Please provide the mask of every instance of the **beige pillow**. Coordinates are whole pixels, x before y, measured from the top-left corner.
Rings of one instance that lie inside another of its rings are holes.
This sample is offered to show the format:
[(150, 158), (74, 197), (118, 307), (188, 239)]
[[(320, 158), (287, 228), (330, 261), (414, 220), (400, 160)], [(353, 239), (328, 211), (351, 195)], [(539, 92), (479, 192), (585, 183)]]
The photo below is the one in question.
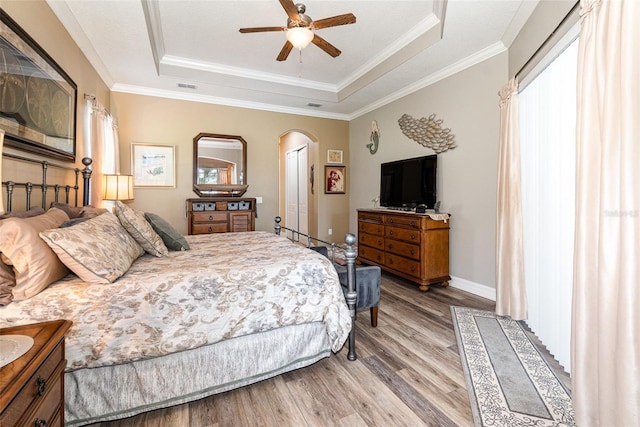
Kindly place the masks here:
[(95, 283), (112, 283), (127, 271), (135, 259), (144, 254), (144, 250), (128, 233), (113, 214), (107, 212), (72, 227), (55, 229), (42, 232), (40, 236), (53, 250), (64, 264), (84, 281)]
[(0, 261), (0, 305), (6, 305), (10, 303), (14, 298), (12, 292), (16, 284), (16, 279), (12, 267)]
[(16, 284), (12, 292), (15, 301), (30, 298), (44, 289), (50, 284), (62, 278), (68, 274), (68, 270), (55, 254), (39, 237), (39, 232), (57, 227), (69, 219), (65, 212), (56, 208), (52, 208), (44, 214), (29, 218), (8, 218), (0, 222), (0, 252), (2, 252), (2, 260), (7, 264), (13, 266)]
[(115, 206), (116, 210), (116, 214), (121, 223), (129, 233), (142, 247), (147, 252), (158, 257), (168, 255), (168, 249), (159, 235), (154, 230), (145, 217), (143, 212), (136, 211), (130, 208), (118, 200)]
[(93, 218), (109, 211), (105, 208), (98, 208), (91, 206), (84, 206), (81, 213), (80, 217), (84, 217)]

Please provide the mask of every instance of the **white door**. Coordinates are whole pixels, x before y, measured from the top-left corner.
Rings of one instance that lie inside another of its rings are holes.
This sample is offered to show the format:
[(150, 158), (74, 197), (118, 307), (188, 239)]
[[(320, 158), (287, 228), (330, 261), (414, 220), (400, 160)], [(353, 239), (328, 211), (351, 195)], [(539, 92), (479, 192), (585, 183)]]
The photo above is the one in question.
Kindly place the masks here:
[[(285, 180), (286, 186), (285, 190), (286, 198), (286, 222), (285, 224), (288, 228), (296, 230), (301, 233), (308, 234), (308, 221), (309, 217), (308, 190), (307, 184), (308, 180), (308, 149), (306, 145), (286, 153), (286, 159)], [(293, 236), (293, 240), (299, 240), (299, 236)]]

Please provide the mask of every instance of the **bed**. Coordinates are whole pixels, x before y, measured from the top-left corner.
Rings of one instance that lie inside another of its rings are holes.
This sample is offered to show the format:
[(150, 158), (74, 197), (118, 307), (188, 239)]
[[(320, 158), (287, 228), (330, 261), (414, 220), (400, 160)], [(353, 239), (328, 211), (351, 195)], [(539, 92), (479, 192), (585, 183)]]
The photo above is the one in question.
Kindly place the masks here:
[[(184, 236), (188, 250), (153, 255), (149, 249), (113, 249), (113, 236), (124, 237), (119, 226), (126, 222), (127, 207), (119, 204), (115, 214), (105, 212), (68, 227), (47, 230), (39, 234), (61, 260), (67, 255), (87, 268), (96, 278), (80, 269), (57, 280), (27, 299), (15, 300), (0, 308), (0, 328), (55, 319), (70, 319), (74, 323), (66, 337), (65, 404), (65, 425), (81, 425), (127, 417), (143, 412), (187, 402), (246, 385), (312, 364), (340, 350), (351, 333), (353, 311), (348, 308), (334, 268), (326, 257), (272, 233), (254, 232)], [(120, 276), (108, 269), (102, 271), (90, 264), (99, 256), (87, 253), (93, 250), (108, 258), (117, 258), (129, 252), (135, 258)], [(54, 206), (43, 215), (61, 215)], [(81, 174), (88, 183), (87, 169)], [(79, 252), (90, 259), (75, 257)], [(6, 228), (0, 220), (0, 233)], [(107, 229), (110, 235), (100, 235)]]

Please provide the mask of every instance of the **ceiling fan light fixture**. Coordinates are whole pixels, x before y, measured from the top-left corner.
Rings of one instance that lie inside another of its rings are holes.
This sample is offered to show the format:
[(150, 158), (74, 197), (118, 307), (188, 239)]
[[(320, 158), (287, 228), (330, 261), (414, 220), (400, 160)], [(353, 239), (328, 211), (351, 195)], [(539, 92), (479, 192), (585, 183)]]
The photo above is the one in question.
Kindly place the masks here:
[(296, 27), (292, 28), (289, 28), (286, 33), (286, 38), (295, 48), (302, 49), (306, 47), (313, 40), (314, 36), (313, 32), (309, 28), (303, 27)]

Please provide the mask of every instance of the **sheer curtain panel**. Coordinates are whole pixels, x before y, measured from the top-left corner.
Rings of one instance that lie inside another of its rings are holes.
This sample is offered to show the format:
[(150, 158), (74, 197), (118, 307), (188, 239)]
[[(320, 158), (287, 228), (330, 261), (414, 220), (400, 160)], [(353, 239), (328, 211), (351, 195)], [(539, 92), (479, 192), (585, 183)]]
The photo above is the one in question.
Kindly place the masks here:
[(90, 201), (93, 206), (100, 206), (102, 203), (102, 190), (101, 186), (103, 174), (115, 174), (120, 173), (119, 162), (119, 142), (116, 121), (93, 95), (85, 95), (84, 125), (85, 133), (84, 138), (86, 155), (92, 158), (93, 162), (91, 166), (93, 171), (92, 176), (91, 194)]
[(640, 152), (640, 2), (633, 0), (594, 1), (581, 0), (582, 15), (578, 67), (576, 194), (576, 235), (575, 239), (572, 341), (572, 391), (577, 426), (640, 426)]
[(498, 166), (497, 199), (496, 256), (496, 314), (510, 316), (515, 320), (527, 319), (527, 298), (525, 285), (522, 230), (522, 214), (519, 133), (518, 94), (518, 81), (514, 77), (499, 91), (500, 101), (500, 140)]

